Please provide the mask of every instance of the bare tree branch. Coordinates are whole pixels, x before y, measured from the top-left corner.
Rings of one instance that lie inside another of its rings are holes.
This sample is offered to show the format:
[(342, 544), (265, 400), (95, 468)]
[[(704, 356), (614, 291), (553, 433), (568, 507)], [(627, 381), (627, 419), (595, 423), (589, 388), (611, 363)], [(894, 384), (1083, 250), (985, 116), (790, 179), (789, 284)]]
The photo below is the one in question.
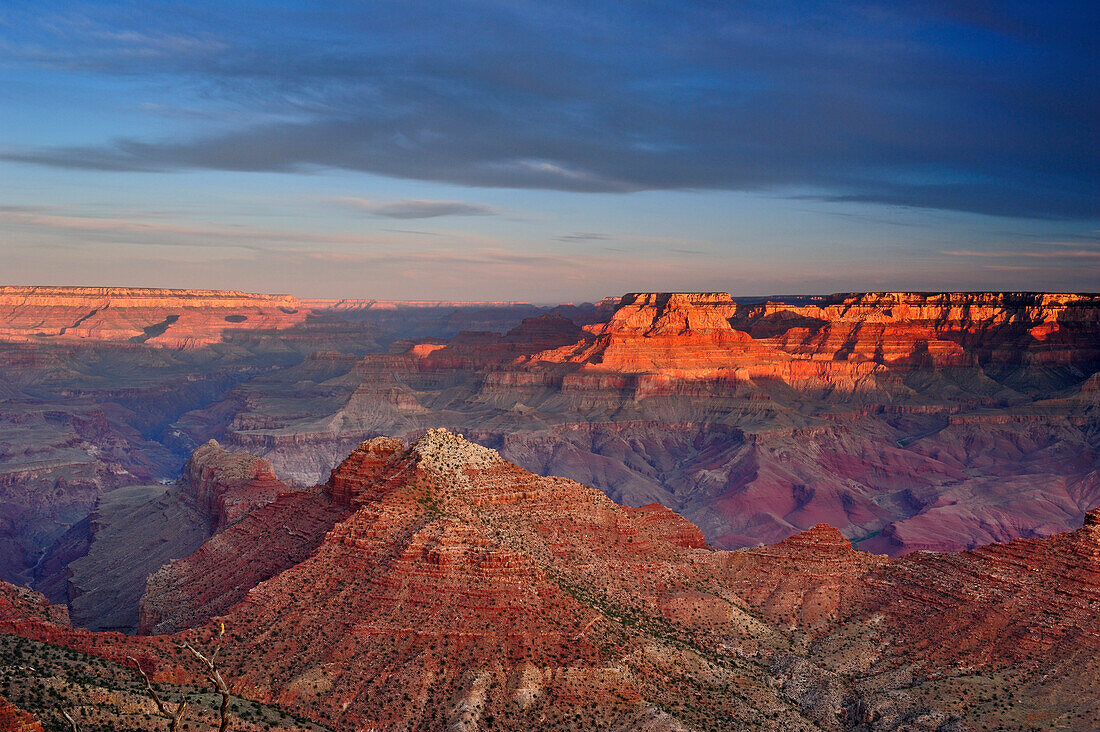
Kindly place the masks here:
[(218, 639), (214, 649), (209, 658), (187, 642), (180, 643), (180, 647), (187, 650), (205, 666), (208, 678), (222, 698), (220, 709), (220, 719), (219, 732), (225, 732), (228, 728), (228, 714), (230, 695), (228, 688), (216, 665), (217, 656), (221, 649), (225, 630), (224, 622), (219, 625)]
[(73, 732), (79, 732), (79, 729), (74, 719), (69, 715), (67, 711), (62, 710), (62, 714), (69, 723)]
[(146, 688), (156, 705), (161, 716), (170, 722), (169, 732), (177, 732), (186, 707), (186, 700), (181, 700), (174, 713), (170, 711), (154, 689), (148, 677), (135, 658), (128, 656), (127, 659), (132, 662), (145, 683)]

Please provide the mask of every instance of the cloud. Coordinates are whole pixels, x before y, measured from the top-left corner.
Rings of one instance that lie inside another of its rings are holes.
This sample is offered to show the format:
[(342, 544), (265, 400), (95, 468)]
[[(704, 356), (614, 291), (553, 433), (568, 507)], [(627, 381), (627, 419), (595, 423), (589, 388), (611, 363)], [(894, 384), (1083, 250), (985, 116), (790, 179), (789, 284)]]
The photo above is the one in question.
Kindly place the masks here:
[(995, 251), (951, 250), (941, 252), (945, 255), (960, 257), (983, 258), (1016, 258), (1039, 259), (1095, 259), (1100, 260), (1100, 250), (1079, 250), (1011, 251)]
[(108, 238), (113, 240), (156, 246), (222, 247), (226, 245), (263, 252), (275, 247), (296, 244), (367, 245), (386, 243), (381, 236), (336, 232), (321, 233), (224, 224), (218, 225), (151, 220), (147, 218), (93, 215), (49, 207), (30, 207), (0, 206), (0, 222), (11, 228), (18, 227), (47, 232), (75, 232), (86, 238)]
[[(317, 256), (361, 256), (394, 257), (398, 248), (404, 256), (420, 259), (432, 257), (430, 251), (444, 257), (447, 247), (457, 250), (459, 259), (474, 251), (505, 251), (509, 243), (498, 238), (453, 230), (429, 232), (397, 229), (383, 229), (371, 232), (302, 230), (237, 224), (159, 220), (147, 211), (128, 211), (113, 215), (102, 215), (56, 206), (0, 206), (0, 223), (8, 233), (20, 230), (56, 238), (59, 234), (68, 242), (86, 243), (108, 241), (117, 243), (159, 247), (232, 248), (251, 251), (260, 256), (297, 251), (309, 252)], [(433, 242), (445, 241), (446, 245), (428, 245)]]
[(612, 240), (615, 238), (608, 235), (591, 232), (574, 232), (576, 233), (566, 234), (556, 237), (557, 241), (603, 241)]
[(1083, 219), (1100, 216), (1100, 155), (1095, 144), (1100, 107), (1095, 71), (1100, 60), (1089, 30), (1100, 22), (1095, 4), (836, 2), (590, 4), (586, 3), (333, 3), (300, 10), (263, 8), (264, 23), (255, 23), (251, 13), (204, 15), (186, 8), (122, 11), (52, 5), (13, 21), (21, 34), (1, 48), (11, 64), (91, 73), (113, 78), (168, 80), (217, 106), (227, 104), (256, 111), (256, 121), (233, 128), (196, 126), (188, 136), (163, 139), (130, 135), (94, 144), (1, 149), (2, 160), (81, 170), (162, 171), (193, 169), (292, 172), (340, 169), (459, 185), (611, 193), (645, 190), (712, 189), (752, 191), (821, 190), (821, 199), (968, 211), (1000, 216)]
[(499, 215), (496, 210), (487, 206), (458, 201), (414, 200), (381, 201), (352, 197), (343, 197), (336, 200), (343, 204), (366, 212), (374, 216), (396, 219), (420, 219), (450, 216), (486, 216)]

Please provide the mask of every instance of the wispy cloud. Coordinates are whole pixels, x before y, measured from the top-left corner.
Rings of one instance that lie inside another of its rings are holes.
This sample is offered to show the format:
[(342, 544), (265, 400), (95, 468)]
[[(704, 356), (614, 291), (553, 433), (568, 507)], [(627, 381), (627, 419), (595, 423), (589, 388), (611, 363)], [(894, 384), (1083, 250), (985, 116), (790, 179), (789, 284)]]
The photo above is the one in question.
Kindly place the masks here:
[(457, 230), (442, 230), (429, 233), (411, 230), (385, 229), (364, 233), (352, 231), (322, 231), (211, 222), (195, 223), (184, 221), (157, 219), (142, 211), (104, 215), (47, 206), (0, 206), (0, 222), (10, 233), (20, 229), (39, 235), (64, 236), (64, 246), (89, 241), (108, 241), (153, 247), (233, 248), (253, 251), (259, 256), (297, 252), (304, 257), (365, 258), (421, 260), (453, 256), (466, 262), (471, 252), (499, 252), (501, 258), (515, 257), (524, 261), (528, 255), (509, 248), (513, 243), (498, 238)]
[(421, 219), (451, 216), (491, 216), (498, 215), (498, 211), (492, 207), (459, 201), (421, 200), (377, 200), (354, 197), (341, 197), (336, 200), (340, 203), (375, 216), (396, 219)]
[(615, 239), (612, 236), (593, 232), (576, 232), (574, 233), (561, 235), (555, 238), (559, 241), (605, 241)]
[(1066, 249), (1055, 249), (1053, 250), (998, 251), (953, 250), (943, 251), (944, 255), (960, 257), (1006, 259), (1018, 258), (1037, 259), (1095, 259), (1100, 260), (1100, 250)]

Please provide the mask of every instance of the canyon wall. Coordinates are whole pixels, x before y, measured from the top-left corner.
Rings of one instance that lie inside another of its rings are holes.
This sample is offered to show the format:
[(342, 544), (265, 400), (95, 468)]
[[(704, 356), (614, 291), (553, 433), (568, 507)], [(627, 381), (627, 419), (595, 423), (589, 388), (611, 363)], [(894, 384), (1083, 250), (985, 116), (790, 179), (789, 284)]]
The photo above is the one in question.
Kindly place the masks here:
[(372, 435), (393, 434), (412, 439), (429, 427), (444, 426), (470, 434), (529, 469), (580, 479), (633, 506), (657, 500), (700, 524), (708, 540), (726, 548), (773, 542), (827, 520), (862, 547), (895, 555), (919, 549), (958, 550), (994, 541), (1043, 536), (1070, 528), (1100, 502), (1097, 372), (1100, 368), (1100, 296), (1020, 293), (874, 293), (743, 303), (725, 293), (635, 293), (624, 296), (598, 320), (579, 327), (557, 311), (529, 318), (505, 334), (485, 332), (393, 343), (388, 354), (369, 354), (335, 380), (318, 381), (319, 364), (302, 364), (298, 383), (316, 384), (311, 408), (289, 410), (257, 381), (241, 390), (249, 405), (237, 413), (225, 436), (228, 445), (268, 456), (278, 472), (304, 484), (324, 480), (343, 452)]
[(298, 299), (288, 295), (262, 295), (231, 291), (181, 290), (134, 288), (3, 286), (0, 290), (0, 340), (9, 342), (70, 341), (90, 340), (147, 343), (174, 348), (193, 348), (218, 342), (227, 330), (272, 330), (290, 327), (303, 321), (309, 312)]

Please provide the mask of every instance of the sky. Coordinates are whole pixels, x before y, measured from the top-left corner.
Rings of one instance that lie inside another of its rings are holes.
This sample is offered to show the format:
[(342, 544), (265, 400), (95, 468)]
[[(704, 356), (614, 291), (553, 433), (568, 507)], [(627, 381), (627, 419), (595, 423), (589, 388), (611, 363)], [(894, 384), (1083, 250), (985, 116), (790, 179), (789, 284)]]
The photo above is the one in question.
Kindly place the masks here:
[(208, 288), (347, 298), (581, 301), (638, 290), (716, 290), (753, 295), (882, 290), (1100, 290), (1100, 70), (1098, 2), (943, 0), (871, 2), (574, 2), (570, 0), (479, 2), (26, 2), (0, 3), (0, 283)]

